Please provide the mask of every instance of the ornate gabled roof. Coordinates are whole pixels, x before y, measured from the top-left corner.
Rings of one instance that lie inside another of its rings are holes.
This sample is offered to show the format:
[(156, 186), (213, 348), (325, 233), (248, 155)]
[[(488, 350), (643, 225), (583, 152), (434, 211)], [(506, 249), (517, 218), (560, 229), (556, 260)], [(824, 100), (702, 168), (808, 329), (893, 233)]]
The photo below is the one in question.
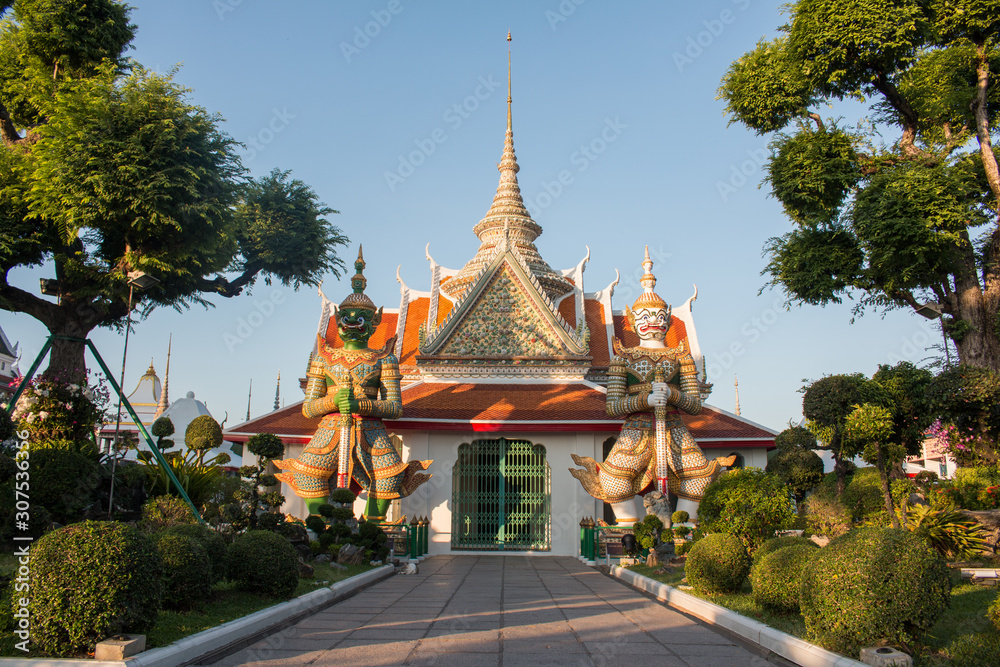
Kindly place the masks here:
[(566, 322), (515, 245), (504, 234), (489, 263), (483, 267), (443, 322), (423, 340), (417, 362), (420, 367), (461, 364), (494, 365), (500, 361), (539, 366), (579, 365), (589, 363), (589, 349), (584, 337)]
[(504, 148), (498, 168), (500, 175), (498, 187), (491, 206), (485, 217), (472, 229), (482, 243), (478, 252), (451, 280), (441, 285), (441, 291), (452, 297), (458, 297), (471, 287), (478, 276), (494, 255), (495, 249), (508, 233), (511, 242), (518, 247), (531, 271), (549, 297), (556, 298), (570, 291), (573, 287), (572, 282), (552, 269), (541, 257), (533, 241), (542, 233), (542, 229), (531, 217), (524, 204), (517, 180), (518, 166), (513, 144), (511, 112), (510, 68), (508, 78), (507, 123)]

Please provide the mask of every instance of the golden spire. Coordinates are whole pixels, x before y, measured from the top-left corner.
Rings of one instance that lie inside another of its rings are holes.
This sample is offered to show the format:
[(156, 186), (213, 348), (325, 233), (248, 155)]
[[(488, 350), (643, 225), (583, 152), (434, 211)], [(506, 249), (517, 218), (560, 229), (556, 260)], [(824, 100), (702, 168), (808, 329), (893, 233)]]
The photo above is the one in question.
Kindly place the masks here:
[(160, 396), (154, 418), (155, 419), (161, 416), (169, 406), (168, 390), (169, 384), (169, 368), (172, 344), (172, 333), (168, 339), (168, 354), (166, 364), (165, 375)]
[[(509, 226), (510, 243), (516, 247), (547, 294), (554, 298), (571, 290), (573, 286), (571, 282), (551, 268), (540, 255), (534, 244), (535, 239), (542, 233), (542, 228), (533, 220), (524, 204), (517, 178), (519, 169), (513, 143), (512, 120), (511, 55), (509, 46), (508, 57), (508, 86), (506, 132), (502, 157), (497, 166), (500, 176), (498, 187), (487, 215), (472, 229), (482, 243), (476, 256), (466, 264), (457, 275), (441, 287), (442, 292), (454, 297), (460, 295), (473, 283), (482, 269), (492, 258), (505, 233), (505, 225)], [(509, 32), (506, 40), (511, 43), (511, 37)]]
[(734, 374), (735, 398), (735, 414), (740, 417), (741, 412), (739, 399), (738, 386), (738, 377)]

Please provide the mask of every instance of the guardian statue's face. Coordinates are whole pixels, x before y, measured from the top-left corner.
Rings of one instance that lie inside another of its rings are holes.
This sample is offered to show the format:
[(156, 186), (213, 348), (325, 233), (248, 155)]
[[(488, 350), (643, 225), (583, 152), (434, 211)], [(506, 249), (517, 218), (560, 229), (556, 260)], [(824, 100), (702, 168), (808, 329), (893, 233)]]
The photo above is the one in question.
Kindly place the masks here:
[(670, 325), (670, 315), (668, 309), (662, 308), (640, 308), (634, 311), (634, 329), (638, 336), (642, 340), (649, 340), (664, 341)]
[(376, 328), (375, 313), (367, 309), (353, 308), (345, 308), (338, 311), (338, 332), (341, 339), (345, 344), (353, 343), (365, 346)]

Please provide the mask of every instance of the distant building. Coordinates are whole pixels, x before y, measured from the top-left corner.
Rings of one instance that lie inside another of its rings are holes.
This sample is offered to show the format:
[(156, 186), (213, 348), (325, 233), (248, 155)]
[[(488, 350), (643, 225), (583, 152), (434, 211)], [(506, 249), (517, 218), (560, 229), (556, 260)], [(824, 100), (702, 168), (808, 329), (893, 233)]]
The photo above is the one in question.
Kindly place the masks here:
[(0, 392), (6, 389), (20, 374), (17, 368), (18, 354), (18, 347), (15, 343), (13, 346), (0, 327)]

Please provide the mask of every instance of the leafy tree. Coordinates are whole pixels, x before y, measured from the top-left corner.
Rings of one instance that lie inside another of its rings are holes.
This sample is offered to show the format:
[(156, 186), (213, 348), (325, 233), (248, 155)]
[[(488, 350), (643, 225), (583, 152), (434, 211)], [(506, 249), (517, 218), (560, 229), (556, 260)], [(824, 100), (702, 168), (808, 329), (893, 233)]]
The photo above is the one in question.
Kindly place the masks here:
[(858, 374), (827, 376), (806, 386), (803, 399), (803, 412), (809, 423), (809, 428), (824, 443), (822, 448), (830, 451), (834, 460), (834, 470), (837, 480), (837, 495), (843, 495), (851, 461), (859, 452), (856, 442), (845, 436), (846, 420), (856, 406), (867, 402), (873, 390), (865, 376)]
[(817, 448), (817, 440), (815, 434), (807, 428), (802, 426), (791, 426), (791, 425), (775, 436), (774, 443), (779, 453), (782, 452), (796, 450), (812, 450)]
[(804, 449), (790, 449), (783, 451), (779, 451), (767, 464), (765, 470), (781, 479), (788, 487), (797, 502), (801, 502), (807, 493), (821, 483), (824, 477), (824, 465), (822, 460), (815, 452)]
[[(793, 231), (767, 242), (769, 284), (783, 288), (790, 303), (824, 305), (857, 296), (856, 314), (866, 309), (919, 308), (926, 301), (936, 302), (962, 362), (1000, 372), (1000, 174), (990, 136), (997, 132), (1000, 91), (993, 74), (1000, 69), (1000, 4), (992, 0), (799, 0), (787, 6), (789, 20), (775, 40), (763, 40), (731, 65), (718, 90), (730, 118), (761, 134), (774, 133), (766, 179), (794, 225)], [(820, 115), (820, 110), (847, 99), (867, 105), (869, 116), (852, 129)]]
[(929, 371), (917, 368), (908, 362), (901, 362), (892, 367), (882, 365), (872, 378), (868, 402), (856, 406), (845, 422), (845, 435), (855, 442), (865, 461), (875, 466), (879, 472), (885, 507), (894, 528), (901, 527), (895, 512), (890, 483), (890, 478), (895, 469), (898, 476), (902, 475), (901, 465), (906, 456), (919, 453), (927, 429), (934, 419), (926, 408), (925, 394), (932, 377)]
[(775, 532), (790, 527), (795, 519), (788, 488), (776, 477), (758, 469), (745, 468), (726, 471), (717, 479), (707, 486), (698, 509), (699, 526), (708, 532), (722, 532), (737, 536), (751, 556), (764, 541), (773, 537)]
[(274, 487), (279, 483), (275, 476), (266, 472), (271, 461), (280, 458), (284, 452), (284, 444), (276, 435), (267, 433), (261, 433), (250, 437), (247, 442), (247, 450), (258, 458), (256, 465), (243, 465), (239, 471), (243, 480), (234, 495), (234, 502), (220, 506), (220, 512), (223, 518), (239, 531), (257, 529), (262, 508), (267, 514), (274, 514), (278, 520), (285, 518), (277, 511), (286, 498), (278, 490), (266, 491), (261, 488)]
[[(348, 239), (324, 217), (336, 212), (322, 204), (310, 188), (279, 169), (260, 179), (246, 179), (232, 140), (219, 129), (220, 119), (186, 100), (187, 91), (167, 77), (151, 73), (124, 56), (136, 29), (129, 21), (129, 7), (115, 0), (19, 0), (0, 4), (0, 141), (0, 309), (28, 314), (43, 323), (52, 334), (84, 339), (93, 328), (121, 326), (128, 315), (130, 272), (142, 271), (161, 281), (154, 289), (136, 294), (135, 303), (145, 315), (158, 306), (188, 307), (212, 294), (231, 298), (252, 287), (258, 278), (293, 286), (317, 283), (326, 272), (339, 276), (344, 264), (335, 252)], [(11, 268), (44, 264), (55, 267), (54, 301), (7, 282)], [(54, 340), (48, 371), (68, 380), (84, 370), (84, 344), (74, 340)]]

